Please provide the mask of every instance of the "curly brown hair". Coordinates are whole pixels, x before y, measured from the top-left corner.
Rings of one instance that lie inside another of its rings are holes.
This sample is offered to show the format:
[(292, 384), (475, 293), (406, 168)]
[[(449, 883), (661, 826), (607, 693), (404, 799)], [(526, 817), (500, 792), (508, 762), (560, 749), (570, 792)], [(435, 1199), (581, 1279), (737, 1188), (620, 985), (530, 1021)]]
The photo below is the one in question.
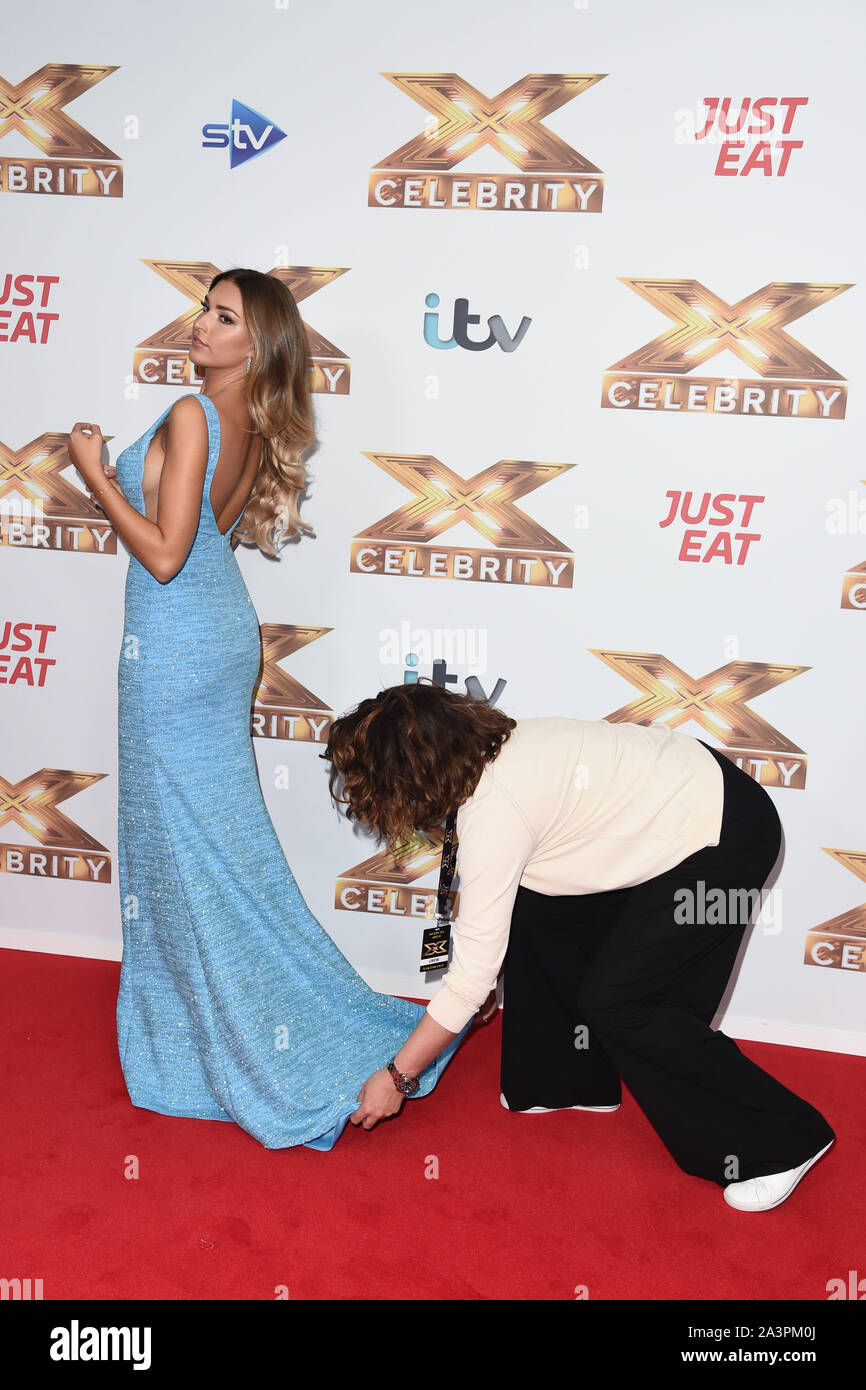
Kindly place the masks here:
[[(325, 751), (319, 755), (332, 763), (328, 784), (333, 803), (345, 804), (347, 817), (371, 828), (396, 856), (407, 853), (415, 831), (430, 831), (473, 794), (486, 762), (494, 760), (518, 721), (491, 707), (487, 701), (453, 692), (422, 677), (417, 683), (394, 685), (359, 703), (355, 709), (332, 722)], [(337, 795), (335, 789), (339, 778), (343, 779), (343, 795)]]

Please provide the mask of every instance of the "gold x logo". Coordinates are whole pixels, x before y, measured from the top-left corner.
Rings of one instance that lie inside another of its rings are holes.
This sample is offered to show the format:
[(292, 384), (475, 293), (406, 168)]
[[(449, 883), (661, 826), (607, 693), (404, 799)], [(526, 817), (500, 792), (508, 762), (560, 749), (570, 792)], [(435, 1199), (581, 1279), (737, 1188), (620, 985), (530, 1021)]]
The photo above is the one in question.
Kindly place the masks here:
[(326, 708), (322, 701), (278, 665), (280, 661), (332, 630), (326, 627), (308, 627), (266, 623), (260, 625), (263, 653), (262, 674), (253, 692), (255, 701), (260, 704), (277, 705), (298, 709), (320, 711)]
[[(138, 348), (189, 351), (193, 322), (201, 311), (199, 302), (220, 270), (212, 263), (144, 259), (143, 262), (182, 293), (188, 295), (194, 302), (193, 307), (138, 344)], [(346, 272), (346, 268), (306, 267), (276, 267), (267, 273), (286, 284), (295, 300), (299, 303)], [(344, 353), (304, 322), (311, 357), (345, 358)]]
[(697, 281), (619, 277), (627, 285), (673, 321), (676, 326), (614, 364), (609, 370), (688, 373), (725, 349), (730, 351), (763, 377), (814, 380), (845, 380), (840, 374), (781, 328), (852, 287), (848, 284), (791, 283), (772, 282), (731, 306)]
[(395, 855), (386, 850), (378, 852), (368, 859), (345, 871), (340, 877), (385, 883), (402, 884), (412, 883), (439, 865), (443, 847), (444, 829), (437, 827), (430, 831), (415, 831), (400, 848), (405, 857), (398, 860)]
[(629, 722), (643, 725), (662, 722), (672, 729), (693, 720), (718, 739), (723, 746), (783, 753), (804, 752), (751, 710), (745, 708), (745, 702), (812, 668), (778, 664), (732, 661), (699, 679), (692, 678), (661, 654), (589, 650), (644, 693), (642, 697), (603, 717), (609, 722)]
[(443, 957), (447, 955), (447, 942), (444, 938), (432, 942), (422, 941), (422, 957)]
[(490, 99), (456, 74), (391, 72), (380, 74), (437, 117), (438, 121), (374, 166), (378, 168), (417, 170), (449, 170), (488, 143), (524, 172), (597, 173), (601, 170), (540, 123), (542, 118), (599, 81), (608, 74), (528, 74)]
[(44, 768), (17, 782), (11, 782), (0, 775), (0, 827), (14, 823), (44, 846), (68, 848), (75, 850), (106, 850), (105, 846), (57, 809), (57, 804), (71, 797), (102, 779), (108, 774), (77, 772), (59, 769)]
[(362, 538), (425, 543), (462, 520), (471, 524), (490, 544), (562, 552), (565, 548), (560, 540), (514, 505), (512, 499), (530, 492), (575, 465), (507, 459), (500, 460), (469, 479), (463, 479), (435, 457), (384, 453), (364, 454), (413, 493), (413, 499), (358, 534)]
[[(45, 516), (74, 518), (99, 517), (105, 522), (104, 516), (81, 489), (61, 475), (61, 470), (71, 465), (67, 450), (68, 434), (45, 432), (19, 450), (7, 449), (0, 440), (0, 501), (19, 495)], [(105, 435), (106, 442), (110, 442), (115, 436)]]
[[(823, 923), (812, 930), (823, 932), (831, 930), (840, 934), (866, 937), (866, 903), (857, 906)], [(836, 861), (866, 882), (866, 852), (848, 851), (822, 847)]]
[(117, 66), (48, 63), (17, 84), (9, 83), (0, 77), (0, 138), (14, 131), (21, 133), (47, 156), (83, 159), (119, 159), (118, 155), (60, 109), (116, 70)]

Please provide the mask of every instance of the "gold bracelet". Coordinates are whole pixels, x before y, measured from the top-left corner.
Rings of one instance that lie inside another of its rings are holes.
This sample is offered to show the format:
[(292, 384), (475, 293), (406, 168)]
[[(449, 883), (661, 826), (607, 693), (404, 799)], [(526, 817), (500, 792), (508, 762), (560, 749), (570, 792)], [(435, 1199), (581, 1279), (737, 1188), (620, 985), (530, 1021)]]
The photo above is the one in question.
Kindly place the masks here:
[(110, 482), (104, 488), (94, 492), (93, 496), (98, 496), (107, 491), (111, 489), (112, 485)]

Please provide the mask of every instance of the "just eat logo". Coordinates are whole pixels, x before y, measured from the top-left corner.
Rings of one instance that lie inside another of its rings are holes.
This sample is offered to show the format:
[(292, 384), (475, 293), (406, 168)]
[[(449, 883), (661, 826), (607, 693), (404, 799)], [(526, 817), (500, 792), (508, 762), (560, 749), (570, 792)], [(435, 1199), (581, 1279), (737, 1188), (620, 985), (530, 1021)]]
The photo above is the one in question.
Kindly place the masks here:
[(793, 151), (803, 148), (804, 140), (788, 138), (800, 108), (808, 103), (808, 97), (761, 97), (753, 101), (749, 96), (741, 99), (738, 112), (731, 97), (712, 97), (702, 99), (709, 111), (703, 128), (695, 134), (695, 140), (720, 139), (721, 143), (714, 171), (715, 176), (745, 176), (758, 171), (765, 177), (785, 177)]
[(761, 539), (761, 532), (755, 529), (751, 519), (754, 508), (765, 501), (764, 495), (711, 493), (705, 491), (701, 497), (691, 491), (669, 490), (664, 495), (671, 501), (666, 517), (657, 524), (664, 529), (676, 521), (682, 521), (685, 525), (677, 558), (681, 562), (706, 563), (719, 558), (724, 565), (744, 565), (750, 546)]

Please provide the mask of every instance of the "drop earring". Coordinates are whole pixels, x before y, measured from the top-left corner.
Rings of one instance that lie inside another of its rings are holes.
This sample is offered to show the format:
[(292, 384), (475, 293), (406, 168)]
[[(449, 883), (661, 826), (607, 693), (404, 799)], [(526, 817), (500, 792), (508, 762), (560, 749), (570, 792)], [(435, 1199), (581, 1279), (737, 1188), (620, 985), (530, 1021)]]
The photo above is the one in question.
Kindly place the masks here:
[(246, 369), (247, 373), (249, 372), (251, 363), (251, 356), (248, 356), (247, 361), (247, 365)]

